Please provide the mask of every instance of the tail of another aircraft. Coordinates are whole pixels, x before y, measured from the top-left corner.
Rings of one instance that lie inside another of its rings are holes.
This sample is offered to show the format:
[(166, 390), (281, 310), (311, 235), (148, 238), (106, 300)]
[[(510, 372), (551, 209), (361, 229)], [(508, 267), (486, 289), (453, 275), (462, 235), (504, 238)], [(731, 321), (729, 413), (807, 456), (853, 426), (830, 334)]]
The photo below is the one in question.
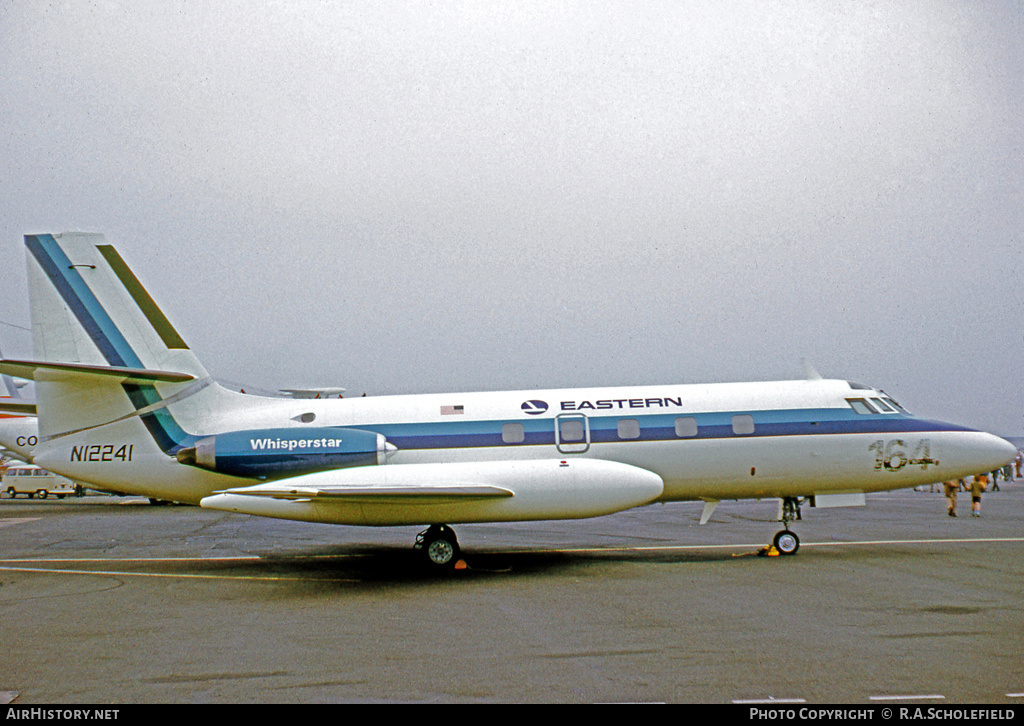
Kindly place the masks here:
[[(0, 397), (6, 396), (12, 399), (20, 399), (21, 395), (18, 386), (8, 374), (0, 374), (0, 383), (2, 383), (2, 387), (0, 387)], [(2, 351), (0, 351), (0, 359), (3, 359)]]
[(99, 234), (69, 233), (57, 235), (26, 235), (31, 310), (36, 362), (5, 361), (0, 372), (35, 379), (41, 441), (113, 424), (122, 432), (127, 428), (154, 441), (166, 455), (192, 444), (194, 438), (181, 427), (184, 421), (236, 401), (240, 395), (218, 387), (114, 248)]

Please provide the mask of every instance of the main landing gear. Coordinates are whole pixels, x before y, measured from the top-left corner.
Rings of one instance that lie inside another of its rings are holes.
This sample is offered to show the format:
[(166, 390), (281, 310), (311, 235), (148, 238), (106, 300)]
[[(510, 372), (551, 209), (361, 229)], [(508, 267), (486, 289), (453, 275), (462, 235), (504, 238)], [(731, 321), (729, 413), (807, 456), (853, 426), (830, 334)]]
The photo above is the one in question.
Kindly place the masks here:
[(789, 529), (790, 521), (801, 519), (800, 510), (801, 499), (795, 497), (783, 497), (782, 502), (782, 514), (781, 519), (785, 529), (777, 533), (773, 540), (773, 546), (780, 555), (793, 555), (798, 551), (800, 544), (798, 536)]
[(435, 524), (419, 534), (416, 540), (415, 549), (420, 550), (428, 563), (436, 568), (450, 568), (454, 567), (459, 558), (460, 548), (454, 531), (449, 526)]

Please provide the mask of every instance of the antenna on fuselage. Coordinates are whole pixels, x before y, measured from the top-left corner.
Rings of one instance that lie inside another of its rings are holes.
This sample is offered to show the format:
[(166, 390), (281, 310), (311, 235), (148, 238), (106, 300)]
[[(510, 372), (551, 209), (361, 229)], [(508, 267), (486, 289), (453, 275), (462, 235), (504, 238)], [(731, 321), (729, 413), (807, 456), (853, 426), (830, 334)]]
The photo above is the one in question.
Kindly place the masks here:
[(804, 368), (807, 380), (822, 380), (823, 378), (809, 361), (805, 358), (801, 358), (801, 361)]

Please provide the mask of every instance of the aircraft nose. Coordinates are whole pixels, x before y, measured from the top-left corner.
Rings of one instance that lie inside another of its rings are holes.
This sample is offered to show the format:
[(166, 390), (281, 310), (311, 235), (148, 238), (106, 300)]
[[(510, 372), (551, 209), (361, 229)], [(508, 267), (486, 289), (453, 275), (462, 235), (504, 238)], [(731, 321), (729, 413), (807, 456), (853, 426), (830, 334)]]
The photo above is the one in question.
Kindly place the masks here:
[(945, 444), (937, 450), (942, 467), (941, 472), (945, 479), (955, 479), (993, 471), (1013, 461), (1017, 454), (1017, 448), (1007, 440), (989, 433), (975, 430), (962, 429), (950, 433), (948, 437), (943, 437)]
[(981, 433), (972, 447), (972, 453), (977, 457), (979, 465), (978, 469), (979, 473), (994, 470), (1012, 462), (1017, 455), (1018, 451), (1015, 445), (1000, 437), (986, 433)]

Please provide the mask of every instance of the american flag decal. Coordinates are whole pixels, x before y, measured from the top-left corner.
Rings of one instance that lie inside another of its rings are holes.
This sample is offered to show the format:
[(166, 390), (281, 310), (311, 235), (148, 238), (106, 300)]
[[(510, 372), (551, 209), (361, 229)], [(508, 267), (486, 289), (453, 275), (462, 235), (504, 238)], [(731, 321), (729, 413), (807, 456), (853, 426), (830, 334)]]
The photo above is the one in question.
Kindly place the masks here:
[(441, 406), (440, 411), (441, 415), (455, 415), (464, 413), (464, 406), (460, 405), (453, 406)]

